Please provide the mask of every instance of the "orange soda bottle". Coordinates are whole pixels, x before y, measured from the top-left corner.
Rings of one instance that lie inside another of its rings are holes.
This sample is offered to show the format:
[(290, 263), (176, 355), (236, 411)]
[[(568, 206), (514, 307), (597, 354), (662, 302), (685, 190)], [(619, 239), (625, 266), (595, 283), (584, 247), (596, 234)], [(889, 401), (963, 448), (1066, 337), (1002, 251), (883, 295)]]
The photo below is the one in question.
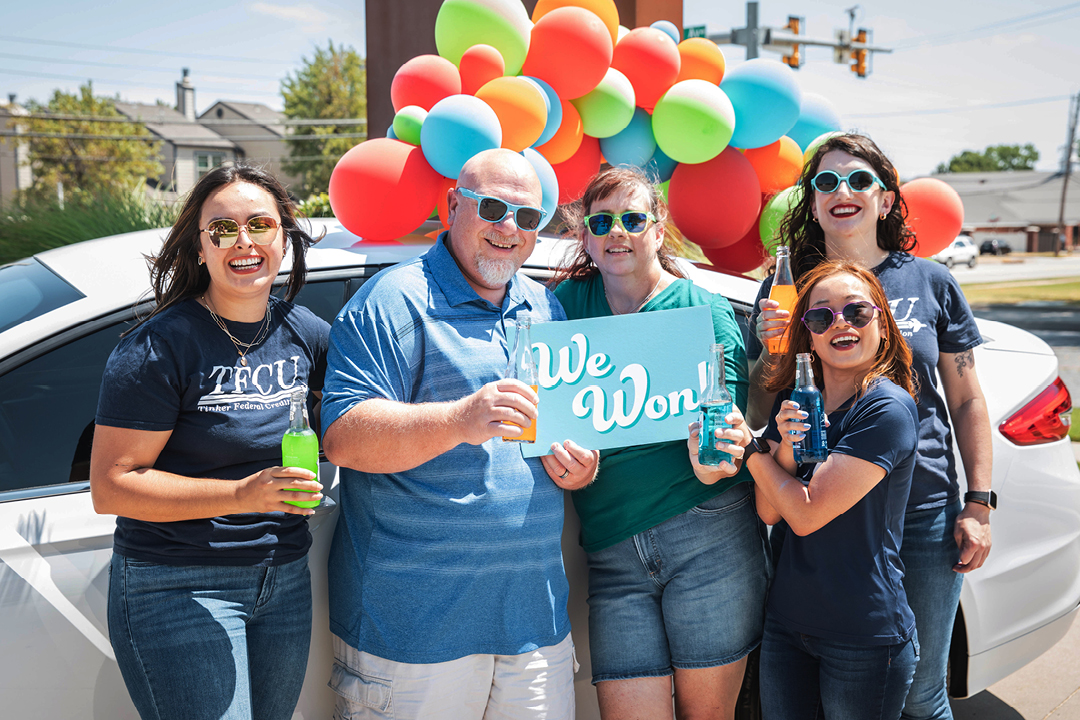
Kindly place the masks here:
[[(787, 246), (782, 245), (777, 248), (777, 263), (769, 298), (778, 302), (780, 309), (793, 313), (797, 300), (797, 293), (792, 277), (789, 250)], [(766, 344), (770, 355), (781, 355), (787, 353), (790, 339), (791, 325), (795, 318), (790, 317), (788, 326), (782, 335), (768, 339)]]

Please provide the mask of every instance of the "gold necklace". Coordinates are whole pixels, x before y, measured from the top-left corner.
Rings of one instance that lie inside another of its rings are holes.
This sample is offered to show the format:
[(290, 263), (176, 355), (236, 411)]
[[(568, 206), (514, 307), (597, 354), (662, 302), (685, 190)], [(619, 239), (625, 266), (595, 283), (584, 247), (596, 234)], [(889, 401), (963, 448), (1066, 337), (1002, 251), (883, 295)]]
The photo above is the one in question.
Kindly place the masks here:
[(242, 366), (248, 366), (246, 354), (259, 345), (266, 337), (269, 327), (272, 312), (268, 302), (259, 331), (251, 342), (242, 342), (230, 332), (222, 318), (218, 316), (212, 308), (209, 299), (204, 295), (200, 299), (217, 325), (230, 339), (237, 351)]
[(652, 289), (638, 305), (631, 311), (624, 313), (616, 310), (608, 294), (606, 283), (604, 285), (604, 294), (609, 306), (613, 313), (617, 315), (626, 314), (633, 314), (640, 310), (653, 296), (660, 284), (663, 278), (663, 273), (661, 273), (660, 277)]

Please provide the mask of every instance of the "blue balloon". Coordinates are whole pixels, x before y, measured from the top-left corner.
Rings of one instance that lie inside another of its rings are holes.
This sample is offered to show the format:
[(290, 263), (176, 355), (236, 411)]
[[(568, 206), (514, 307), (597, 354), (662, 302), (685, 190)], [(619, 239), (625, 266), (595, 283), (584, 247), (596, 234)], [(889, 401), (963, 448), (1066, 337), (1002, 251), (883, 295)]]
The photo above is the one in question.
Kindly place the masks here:
[(646, 165), (645, 169), (648, 175), (654, 178), (656, 183), (664, 183), (670, 180), (679, 163), (669, 157), (658, 147), (657, 147), (652, 157)]
[(651, 115), (642, 108), (636, 108), (628, 126), (617, 134), (600, 139), (600, 147), (604, 158), (611, 166), (626, 165), (645, 167), (657, 149), (657, 144), (653, 135)]
[(799, 119), (787, 135), (797, 143), (801, 149), (805, 150), (812, 141), (823, 134), (841, 130), (842, 124), (839, 116), (832, 104), (823, 96), (812, 93), (803, 93)]
[(650, 27), (662, 31), (671, 37), (677, 46), (682, 40), (681, 32), (679, 28), (671, 22), (666, 20), (661, 20), (653, 23)]
[(386, 132), (386, 138), (391, 139), (398, 139), (393, 127), (392, 123), (388, 128)]
[(542, 230), (554, 219), (559, 197), (559, 187), (557, 177), (550, 163), (537, 151), (532, 148), (527, 148), (521, 153), (531, 164), (540, 180), (542, 191), (542, 208), (545, 212), (545, 216), (537, 230)]
[(539, 78), (524, 76), (527, 80), (534, 82), (544, 93), (548, 111), (546, 124), (543, 132), (538, 140), (531, 147), (538, 147), (548, 142), (556, 133), (561, 125), (563, 116), (562, 105), (560, 98), (551, 86)]
[(720, 86), (730, 100), (735, 112), (736, 123), (730, 145), (744, 149), (763, 147), (774, 143), (791, 130), (799, 118), (802, 100), (802, 94), (793, 71), (786, 65), (777, 61), (758, 58), (750, 60), (727, 71)]
[(459, 94), (446, 97), (436, 103), (428, 113), (421, 129), (421, 148), (428, 163), (440, 174), (448, 178), (457, 178), (463, 165), (476, 154), (485, 150), (499, 148), (502, 142), (502, 131), (498, 117), (489, 105), (475, 96)]

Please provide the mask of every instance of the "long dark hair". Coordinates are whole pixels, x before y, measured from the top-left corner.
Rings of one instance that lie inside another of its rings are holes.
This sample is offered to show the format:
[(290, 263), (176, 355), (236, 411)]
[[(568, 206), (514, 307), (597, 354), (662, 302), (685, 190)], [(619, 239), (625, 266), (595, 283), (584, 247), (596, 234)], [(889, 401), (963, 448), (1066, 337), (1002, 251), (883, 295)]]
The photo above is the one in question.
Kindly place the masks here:
[[(877, 321), (881, 324), (882, 338), (874, 365), (863, 378), (857, 394), (861, 396), (876, 378), (886, 377), (909, 393), (916, 400), (917, 386), (912, 369), (912, 354), (897, 325), (880, 281), (872, 271), (850, 262), (825, 260), (797, 280), (798, 300), (792, 316), (789, 351), (778, 358), (777, 362), (766, 370), (765, 385), (766, 392), (775, 393), (794, 386), (796, 374), (796, 354), (812, 352), (811, 334), (800, 319), (809, 308), (811, 292), (823, 280), (838, 275), (849, 275), (864, 283), (869, 290), (871, 302), (880, 309), (877, 313)], [(813, 362), (815, 377), (822, 378), (821, 360), (815, 355)]]
[(682, 236), (670, 221), (668, 207), (656, 183), (642, 170), (633, 166), (620, 165), (605, 169), (591, 180), (581, 199), (563, 209), (567, 227), (566, 237), (577, 240), (551, 283), (552, 288), (568, 278), (587, 278), (600, 272), (587, 252), (581, 235), (588, 231), (584, 226), (584, 217), (589, 214), (593, 204), (622, 190), (640, 189), (645, 193), (649, 210), (660, 224), (665, 226), (664, 240), (658, 251), (658, 260), (663, 269), (676, 277), (685, 278), (685, 273), (679, 269), (675, 259), (684, 246)]
[(221, 187), (238, 182), (250, 183), (267, 191), (276, 202), (286, 243), (292, 246), (292, 268), (286, 283), (286, 300), (292, 301), (303, 287), (306, 276), (306, 251), (316, 240), (300, 227), (294, 205), (286, 190), (274, 176), (262, 168), (254, 165), (239, 162), (214, 168), (200, 179), (190, 192), (159, 253), (148, 258), (153, 293), (156, 307), (141, 323), (186, 299), (203, 294), (209, 286), (210, 276), (206, 267), (198, 264), (200, 241), (200, 218), (203, 205), (209, 196)]
[(792, 267), (793, 275), (797, 278), (809, 271), (826, 258), (825, 239), (824, 232), (813, 216), (815, 196), (811, 181), (816, 175), (824, 155), (832, 151), (841, 151), (861, 159), (869, 164), (888, 190), (895, 193), (895, 201), (885, 219), (879, 219), (877, 225), (877, 246), (886, 251), (909, 251), (914, 247), (915, 237), (906, 224), (908, 212), (900, 191), (897, 173), (892, 163), (870, 138), (860, 134), (844, 134), (830, 138), (823, 143), (803, 170), (799, 182), (802, 192), (800, 200), (783, 219), (780, 228), (780, 236), (791, 248)]

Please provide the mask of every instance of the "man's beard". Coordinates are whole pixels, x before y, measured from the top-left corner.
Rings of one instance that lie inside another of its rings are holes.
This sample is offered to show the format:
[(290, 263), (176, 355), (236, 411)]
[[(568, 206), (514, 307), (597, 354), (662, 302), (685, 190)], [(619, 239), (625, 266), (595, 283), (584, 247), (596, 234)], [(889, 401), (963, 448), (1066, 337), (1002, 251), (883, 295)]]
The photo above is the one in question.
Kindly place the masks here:
[(493, 288), (505, 286), (517, 271), (517, 264), (512, 260), (498, 260), (485, 257), (481, 251), (476, 254), (476, 265), (478, 273), (486, 285)]

